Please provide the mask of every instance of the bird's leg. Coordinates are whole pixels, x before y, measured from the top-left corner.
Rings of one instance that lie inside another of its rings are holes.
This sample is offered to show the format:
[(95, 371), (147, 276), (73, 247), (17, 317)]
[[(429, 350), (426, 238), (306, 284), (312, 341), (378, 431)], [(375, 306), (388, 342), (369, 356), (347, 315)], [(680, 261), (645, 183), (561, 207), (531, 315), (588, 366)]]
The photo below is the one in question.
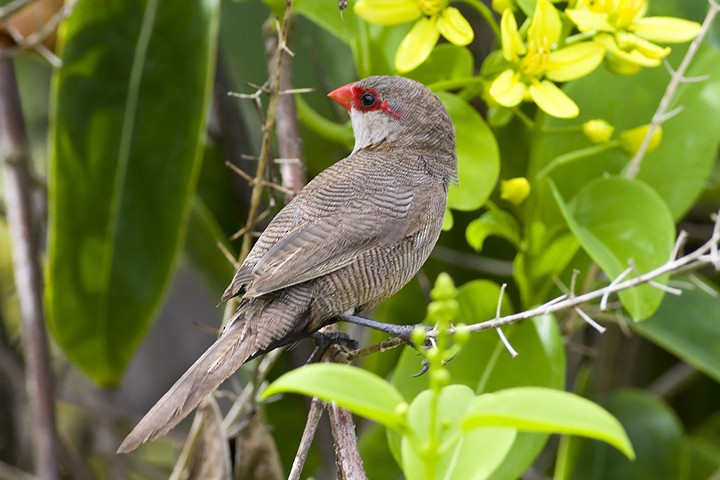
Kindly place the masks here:
[(344, 345), (351, 350), (356, 350), (358, 347), (358, 343), (343, 332), (321, 332), (317, 331), (310, 335), (316, 345), (306, 364), (314, 363), (318, 362), (326, 351), (333, 345)]
[(344, 321), (358, 325), (375, 329), (386, 333), (393, 336), (398, 337), (407, 343), (412, 345), (411, 338), (412, 332), (418, 327), (422, 327), (430, 331), (432, 328), (422, 323), (413, 325), (399, 325), (381, 322), (367, 318), (354, 315), (345, 315), (340, 317)]

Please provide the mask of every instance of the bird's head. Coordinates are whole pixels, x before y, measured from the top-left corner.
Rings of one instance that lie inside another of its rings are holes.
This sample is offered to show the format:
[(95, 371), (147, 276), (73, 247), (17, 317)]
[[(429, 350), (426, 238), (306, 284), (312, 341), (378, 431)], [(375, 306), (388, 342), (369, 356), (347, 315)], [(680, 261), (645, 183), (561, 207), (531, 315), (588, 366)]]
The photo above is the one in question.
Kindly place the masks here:
[(440, 157), (454, 169), (455, 159), (455, 135), (453, 126), (445, 107), (436, 95), (420, 83), (410, 79), (394, 76), (374, 76), (340, 87), (327, 95), (349, 111), (355, 136), (354, 152), (367, 147), (373, 147), (385, 144), (411, 152), (428, 152)]

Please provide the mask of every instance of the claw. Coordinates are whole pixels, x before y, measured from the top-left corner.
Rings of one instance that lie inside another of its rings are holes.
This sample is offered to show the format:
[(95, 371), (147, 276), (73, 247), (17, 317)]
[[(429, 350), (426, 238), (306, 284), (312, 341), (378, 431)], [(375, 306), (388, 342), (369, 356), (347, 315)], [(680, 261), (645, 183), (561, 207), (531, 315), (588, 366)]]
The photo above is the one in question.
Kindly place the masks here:
[(423, 359), (422, 364), (422, 369), (417, 373), (412, 376), (414, 377), (419, 377), (425, 374), (429, 369), (429, 363), (427, 359)]
[(350, 337), (344, 332), (316, 332), (310, 335), (316, 345), (306, 364), (315, 363), (319, 361), (322, 356), (331, 346), (343, 344), (350, 350), (356, 350), (358, 347), (358, 342)]

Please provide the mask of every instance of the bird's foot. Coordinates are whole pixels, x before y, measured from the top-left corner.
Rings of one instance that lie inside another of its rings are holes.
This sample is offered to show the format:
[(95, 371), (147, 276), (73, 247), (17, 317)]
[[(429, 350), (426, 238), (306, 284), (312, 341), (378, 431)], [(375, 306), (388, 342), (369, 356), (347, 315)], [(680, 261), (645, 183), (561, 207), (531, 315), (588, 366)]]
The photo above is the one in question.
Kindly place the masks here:
[(425, 328), (428, 332), (433, 328), (424, 324), (404, 325), (390, 324), (354, 315), (346, 315), (341, 317), (341, 319), (347, 322), (375, 329), (396, 337), (400, 338), (406, 343), (413, 345), (412, 338), (412, 334), (415, 329), (419, 327)]
[(336, 347), (337, 351), (335, 356), (353, 351), (358, 349), (358, 343), (343, 332), (316, 332), (310, 335), (316, 345), (314, 350), (306, 363), (308, 364), (318, 362), (327, 351), (332, 347)]

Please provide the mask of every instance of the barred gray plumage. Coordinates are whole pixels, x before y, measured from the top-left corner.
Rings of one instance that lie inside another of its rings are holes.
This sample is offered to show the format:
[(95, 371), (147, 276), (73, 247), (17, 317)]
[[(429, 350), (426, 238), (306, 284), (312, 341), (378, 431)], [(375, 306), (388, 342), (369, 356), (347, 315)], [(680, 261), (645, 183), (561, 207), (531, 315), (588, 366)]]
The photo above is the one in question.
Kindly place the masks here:
[(368, 77), (336, 90), (329, 95), (350, 111), (356, 142), (352, 153), (317, 176), (273, 219), (258, 240), (224, 294), (222, 300), (242, 295), (238, 309), (218, 339), (147, 414), (120, 446), (118, 452), (129, 452), (146, 441), (162, 436), (181, 420), (241, 365), (253, 357), (300, 339), (347, 314), (362, 315), (395, 293), (412, 279), (429, 255), (439, 236), (446, 207), (448, 187), (457, 178), (455, 135), (451, 120), (438, 97), (420, 83), (403, 77)]

